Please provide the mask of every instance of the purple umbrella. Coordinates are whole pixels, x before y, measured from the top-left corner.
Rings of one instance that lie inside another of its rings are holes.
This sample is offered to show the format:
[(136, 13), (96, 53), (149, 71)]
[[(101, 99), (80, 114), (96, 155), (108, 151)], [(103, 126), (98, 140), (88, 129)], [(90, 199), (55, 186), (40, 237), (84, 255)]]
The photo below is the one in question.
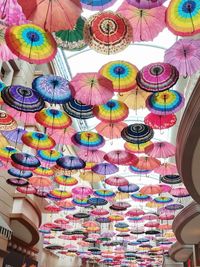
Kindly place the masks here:
[(23, 186), (27, 186), (29, 184), (28, 180), (27, 180), (23, 178), (10, 178), (6, 180), (7, 183), (12, 186), (18, 186), (22, 187)]
[(179, 204), (168, 204), (170, 205), (166, 205), (165, 208), (167, 210), (176, 211), (174, 210), (179, 210), (185, 207), (183, 206), (185, 205)]
[(65, 169), (72, 170), (81, 169), (85, 167), (86, 165), (86, 164), (81, 158), (73, 156), (64, 156), (60, 158), (56, 161), (57, 165)]
[(27, 132), (27, 131), (23, 129), (18, 127), (18, 128), (15, 129), (11, 131), (3, 131), (1, 132), (7, 139), (8, 140), (15, 143), (15, 148), (17, 144), (21, 144), (23, 143), (21, 139), (22, 135)]
[(119, 169), (116, 165), (108, 163), (99, 163), (101, 164), (96, 164), (96, 165), (92, 167), (92, 171), (98, 174), (104, 175), (108, 175), (113, 174), (119, 171)]
[(123, 186), (119, 186), (118, 189), (120, 192), (131, 193), (133, 193), (139, 190), (139, 186), (135, 184), (131, 183), (130, 184)]
[(166, 0), (127, 0), (127, 1), (129, 4), (134, 6), (139, 9), (149, 9), (161, 6)]

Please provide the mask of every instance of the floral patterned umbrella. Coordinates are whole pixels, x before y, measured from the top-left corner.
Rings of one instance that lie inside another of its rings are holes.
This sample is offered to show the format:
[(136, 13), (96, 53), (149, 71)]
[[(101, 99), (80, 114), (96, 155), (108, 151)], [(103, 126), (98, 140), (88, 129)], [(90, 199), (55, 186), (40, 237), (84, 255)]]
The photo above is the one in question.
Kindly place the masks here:
[(158, 115), (153, 113), (149, 113), (144, 119), (145, 124), (146, 124), (154, 129), (158, 129), (160, 130), (169, 128), (175, 125), (177, 120), (176, 115), (173, 113), (166, 115)]

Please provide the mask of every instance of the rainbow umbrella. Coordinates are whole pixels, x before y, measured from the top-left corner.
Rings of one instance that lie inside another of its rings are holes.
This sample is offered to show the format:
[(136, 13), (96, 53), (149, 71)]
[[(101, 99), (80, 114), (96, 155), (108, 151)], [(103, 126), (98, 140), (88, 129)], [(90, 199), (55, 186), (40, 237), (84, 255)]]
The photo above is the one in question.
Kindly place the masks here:
[(10, 131), (1, 131), (1, 132), (6, 138), (8, 140), (15, 143), (15, 147), (17, 144), (21, 144), (23, 143), (21, 139), (22, 135), (27, 132), (25, 129), (19, 127), (15, 129)]
[(126, 126), (127, 128), (127, 124), (123, 122), (113, 123), (108, 123), (100, 122), (95, 128), (97, 131), (98, 132), (105, 137), (111, 139), (116, 139), (121, 138), (121, 132)]
[(139, 190), (139, 186), (135, 184), (131, 183), (127, 184), (129, 185), (123, 185), (118, 187), (118, 189), (120, 192), (129, 193), (133, 193)]
[(56, 196), (55, 197), (63, 200), (64, 199), (71, 198), (72, 196), (73, 195), (69, 192), (64, 190), (62, 190), (58, 188), (51, 190), (50, 193), (52, 196)]
[(154, 129), (160, 129), (158, 130), (165, 129), (166, 129), (171, 127), (175, 125), (177, 120), (176, 115), (172, 113), (167, 115), (158, 115), (153, 113), (149, 113), (144, 119), (145, 124), (149, 126)]
[(137, 164), (138, 160), (137, 156), (128, 152), (124, 150), (114, 150), (109, 152), (104, 156), (104, 160), (105, 160), (112, 164), (122, 165), (126, 165), (133, 164), (133, 165)]
[(91, 48), (100, 53), (106, 54), (110, 54), (117, 53), (125, 49), (130, 43), (132, 39), (132, 29), (127, 19), (120, 14), (115, 12), (107, 11), (104, 12), (100, 12), (90, 17), (87, 21), (84, 28), (84, 37), (86, 42)]
[(105, 104), (97, 106), (95, 106), (93, 111), (95, 116), (100, 120), (104, 122), (111, 123), (116, 123), (122, 121), (127, 118), (129, 111), (128, 112), (128, 107), (124, 103), (117, 100), (111, 99)]
[(35, 169), (40, 166), (41, 163), (40, 162), (38, 158), (34, 156), (27, 153), (20, 152), (22, 153), (15, 153), (11, 155), (11, 157), (12, 161), (18, 165), (20, 165), (22, 170), (26, 170), (26, 168), (31, 169)]
[(89, 149), (90, 150), (97, 149), (103, 146), (105, 142), (104, 138), (99, 134), (94, 132), (88, 131), (82, 131), (77, 133), (72, 136), (72, 141), (74, 144), (75, 145), (79, 147), (86, 148), (88, 152)]
[(164, 204), (168, 203), (173, 202), (173, 199), (169, 197), (160, 196), (153, 199), (153, 201), (156, 201), (154, 202)]
[(105, 198), (107, 199), (115, 197), (116, 194), (112, 191), (111, 190), (103, 189), (99, 189), (95, 191), (94, 192), (93, 194), (98, 197)]
[(23, 24), (19, 26), (12, 26), (7, 28), (5, 35), (5, 39), (7, 44), (9, 48), (12, 52), (14, 54), (21, 59), (26, 61), (30, 63), (38, 64), (42, 64), (50, 62), (55, 56), (57, 52), (57, 46), (55, 41), (51, 33), (45, 31), (41, 28), (33, 24)]
[(72, 156), (64, 156), (56, 160), (57, 165), (64, 169), (71, 170), (76, 170), (84, 168), (86, 165), (84, 161), (78, 157)]
[(14, 168), (10, 168), (9, 170), (8, 168), (8, 172), (7, 170), (8, 174), (10, 174), (12, 176), (20, 178), (28, 178), (32, 177), (32, 172), (30, 171), (25, 171)]
[(62, 175), (58, 175), (60, 176), (56, 176), (54, 179), (54, 182), (58, 183), (59, 185), (68, 186), (73, 186), (77, 184), (78, 182), (79, 181), (75, 178), (70, 176)]
[(159, 92), (167, 90), (171, 88), (178, 81), (179, 75), (178, 70), (173, 66), (168, 63), (164, 63), (159, 62), (155, 63), (152, 63), (144, 67), (138, 72), (136, 80), (137, 80), (137, 84), (144, 90), (150, 92)]
[(38, 111), (44, 108), (45, 103), (44, 102), (35, 91), (30, 88), (18, 85), (14, 85), (6, 87), (1, 91), (1, 95), (4, 102), (11, 107), (21, 112), (28, 112), (30, 113)]
[(134, 65), (126, 61), (118, 60), (116, 61), (112, 61), (103, 65), (99, 71), (100, 74), (112, 81), (114, 91), (120, 93), (129, 91), (133, 89), (137, 86), (136, 81), (136, 75), (138, 71), (137, 67)]
[(147, 0), (127, 0), (127, 1), (129, 4), (134, 6), (140, 9), (149, 9), (161, 6), (166, 0), (155, 0), (151, 1)]
[(38, 150), (37, 152), (37, 156), (41, 158), (44, 161), (48, 163), (50, 163), (54, 164), (57, 160), (63, 156), (63, 154), (58, 151), (54, 150)]
[(94, 11), (103, 11), (103, 10), (108, 8), (113, 5), (116, 1), (117, 0), (81, 0), (80, 2), (83, 8), (88, 9)]
[(105, 183), (112, 186), (118, 186), (116, 187), (123, 186), (127, 186), (128, 184), (128, 180), (126, 178), (117, 176), (112, 176), (110, 177), (105, 179)]
[(64, 175), (71, 176), (72, 174), (76, 174), (77, 172), (77, 170), (73, 169), (75, 170), (70, 170), (63, 168), (62, 167), (57, 165), (58, 164), (56, 164), (52, 166), (52, 170), (53, 170), (55, 175)]
[(71, 125), (72, 121), (70, 117), (64, 112), (56, 109), (50, 108), (45, 108), (35, 114), (35, 118), (37, 122), (46, 128), (57, 129), (62, 129), (66, 128)]
[(109, 100), (111, 99), (114, 93), (113, 90), (113, 86), (112, 82), (108, 79), (97, 73), (93, 72), (88, 72), (90, 73), (79, 73), (70, 81), (70, 85), (75, 93), (74, 98), (75, 96), (75, 99), (87, 105), (99, 105), (104, 104)]
[(93, 110), (93, 106), (89, 105), (82, 104), (81, 102), (73, 98), (71, 98), (68, 102), (63, 104), (63, 108), (66, 113), (72, 117), (75, 118), (82, 120), (87, 119), (94, 117)]
[(166, 175), (161, 177), (161, 182), (165, 183), (166, 184), (177, 184), (182, 182), (181, 179), (182, 178), (178, 175)]
[(84, 41), (83, 35), (83, 31), (86, 19), (82, 17), (79, 17), (76, 22), (76, 25), (70, 30), (64, 30), (56, 31), (54, 35), (55, 37), (56, 43), (57, 41), (58, 46), (66, 50), (73, 51), (79, 51), (85, 48), (86, 46), (85, 39)]
[(149, 156), (157, 158), (166, 158), (171, 157), (175, 155), (176, 147), (172, 144), (168, 142), (162, 141), (164, 142), (156, 142), (151, 144), (145, 148), (145, 153)]
[(166, 7), (162, 6), (150, 9), (139, 9), (131, 5), (126, 1), (124, 1), (120, 7), (119, 6), (118, 12), (124, 16), (129, 22), (132, 27), (133, 33), (133, 41), (137, 42), (146, 41), (151, 41), (161, 32), (162, 32), (166, 25), (165, 22), (165, 17)]
[(46, 177), (50, 176), (50, 177), (54, 175), (54, 171), (51, 169), (46, 167), (40, 166), (38, 167), (37, 168), (33, 170), (33, 173), (40, 176), (48, 176)]
[(113, 174), (117, 172), (118, 172), (119, 168), (116, 165), (108, 163), (99, 163), (92, 167), (92, 171), (98, 174), (103, 175), (108, 175)]
[(171, 32), (172, 31), (175, 34), (181, 36), (189, 36), (194, 35), (200, 32), (200, 4), (198, 0), (177, 0), (179, 1), (172, 0), (169, 5), (167, 9), (166, 16), (166, 22), (167, 26)]
[(41, 75), (33, 80), (32, 86), (35, 91), (46, 101), (50, 103), (58, 104), (62, 104), (65, 103), (70, 100), (71, 96), (71, 91), (69, 87), (69, 82), (65, 79), (63, 77), (52, 75)]
[(131, 143), (140, 144), (145, 143), (149, 141), (153, 138), (154, 134), (153, 129), (150, 127), (144, 124), (140, 123), (134, 123), (136, 124), (131, 124), (123, 129), (121, 133), (121, 137), (126, 141)]
[(160, 115), (166, 115), (174, 113), (179, 111), (184, 105), (185, 100), (183, 95), (180, 93), (174, 90), (170, 90), (168, 91), (160, 92), (157, 94), (152, 94), (147, 98), (146, 103), (147, 108), (153, 113)]
[(53, 148), (56, 144), (56, 143), (53, 138), (52, 138), (46, 134), (40, 132), (30, 131), (32, 132), (28, 132), (24, 134), (23, 134), (22, 138), (21, 138), (24, 144), (34, 149), (38, 150), (47, 150)]
[(4, 111), (1, 111), (0, 109), (0, 131), (11, 131), (17, 128), (17, 123), (13, 117), (8, 114)]
[(105, 154), (105, 152), (100, 150), (90, 150), (80, 149), (77, 153), (77, 155), (85, 161), (95, 163), (99, 163), (103, 161)]
[(82, 199), (77, 198), (73, 198), (72, 203), (73, 203), (77, 206), (82, 207), (89, 207), (90, 205), (88, 202), (88, 198), (80, 198)]
[(5, 146), (5, 147), (0, 148), (0, 160), (5, 161), (7, 162), (11, 160), (11, 155), (15, 153), (18, 153), (19, 151), (19, 150), (13, 147), (9, 146)]
[(153, 143), (150, 141), (147, 142), (142, 144), (140, 144), (139, 149), (137, 144), (135, 144), (127, 142), (124, 143), (124, 147), (127, 152), (132, 153), (145, 153), (146, 146), (147, 147), (149, 146)]

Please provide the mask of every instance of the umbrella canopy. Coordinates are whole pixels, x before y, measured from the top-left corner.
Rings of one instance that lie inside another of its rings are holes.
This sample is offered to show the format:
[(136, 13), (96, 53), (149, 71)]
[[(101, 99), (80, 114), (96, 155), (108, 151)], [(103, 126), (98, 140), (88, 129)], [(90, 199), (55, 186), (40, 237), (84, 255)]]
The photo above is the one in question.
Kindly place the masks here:
[(84, 148), (88, 150), (92, 150), (97, 149), (103, 146), (105, 142), (104, 138), (99, 134), (94, 132), (88, 131), (82, 131), (77, 133), (72, 136), (72, 141), (76, 146)]
[(1, 147), (0, 150), (0, 160), (5, 161), (7, 162), (11, 160), (11, 155), (15, 153), (18, 153), (19, 151), (19, 150), (13, 147), (9, 146), (4, 146), (6, 147)]
[(7, 44), (9, 48), (12, 52), (14, 54), (21, 59), (34, 64), (42, 64), (50, 62), (55, 56), (57, 52), (57, 46), (55, 41), (52, 35), (48, 32), (46, 32), (41, 28), (33, 24), (23, 24), (19, 26), (12, 26), (7, 28), (5, 35), (5, 39)]
[[(7, 105), (6, 104), (5, 109), (9, 114), (13, 114), (12, 115), (15, 119), (16, 120), (23, 123), (23, 124), (27, 124), (32, 125), (35, 123), (35, 118), (34, 113), (31, 113), (31, 109), (27, 115), (27, 112), (20, 111), (20, 112), (17, 110)], [(12, 102), (13, 103), (14, 103), (13, 99)], [(39, 110), (41, 110), (40, 108)]]
[(168, 49), (165, 52), (164, 62), (168, 63), (175, 66), (179, 72), (179, 74), (185, 77), (190, 76), (196, 72), (200, 69), (200, 53), (199, 42), (198, 40), (186, 39), (182, 39), (177, 41)]
[(126, 178), (117, 176), (112, 176), (110, 177), (105, 179), (105, 183), (112, 186), (118, 186), (116, 187), (128, 185), (128, 180)]
[(171, 114), (177, 112), (184, 106), (185, 100), (184, 96), (180, 93), (178, 91), (172, 90), (168, 90), (170, 91), (159, 92), (159, 94), (152, 94), (147, 98), (146, 103), (147, 108), (153, 113), (160, 115), (166, 115)]
[(138, 160), (138, 159), (135, 155), (128, 152), (124, 150), (114, 150), (109, 152), (104, 156), (104, 160), (108, 161), (110, 163), (120, 165), (126, 165), (133, 164), (133, 165), (137, 164)]
[(77, 186), (73, 188), (71, 192), (75, 195), (80, 197), (86, 197), (92, 194), (93, 192), (92, 188), (83, 186)]
[(58, 151), (54, 150), (38, 150), (37, 152), (37, 156), (43, 160), (45, 162), (51, 164), (55, 164), (56, 161), (64, 155)]
[(91, 171), (86, 171), (82, 173), (81, 173), (79, 177), (83, 180), (93, 184), (94, 183), (100, 182), (100, 181), (104, 180), (105, 176), (101, 175), (99, 175)]
[(189, 36), (194, 35), (200, 32), (200, 4), (198, 0), (181, 0), (175, 1), (177, 0), (172, 0), (169, 4), (166, 14), (166, 20), (167, 26), (171, 32), (172, 31), (175, 34), (179, 36)]
[(75, 90), (75, 99), (76, 99), (87, 105), (99, 105), (104, 104), (110, 99), (111, 99), (114, 93), (113, 91), (113, 87), (112, 82), (108, 79), (97, 73), (93, 72), (88, 72), (90, 73), (79, 73), (70, 81), (70, 85), (73, 89), (74, 92)]
[(160, 130), (169, 128), (175, 125), (177, 120), (176, 115), (172, 113), (171, 114), (163, 115), (158, 115), (153, 113), (149, 113), (144, 119), (145, 124), (153, 128), (154, 129), (158, 129)]
[(11, 116), (4, 111), (1, 111), (0, 109), (0, 130), (3, 131), (11, 131), (17, 128), (17, 123), (12, 116)]
[(149, 9), (157, 7), (162, 5), (166, 0), (141, 0), (137, 1), (139, 0), (127, 0), (127, 1), (129, 4), (134, 6), (140, 9)]
[(97, 106), (95, 106), (93, 111), (95, 116), (100, 120), (104, 122), (112, 123), (116, 123), (122, 121), (127, 118), (129, 111), (128, 112), (128, 107), (124, 103), (117, 100), (111, 99), (105, 104)]
[(41, 75), (33, 80), (32, 86), (35, 91), (46, 101), (50, 103), (59, 104), (65, 103), (70, 100), (71, 96), (71, 91), (69, 87), (69, 82), (65, 79), (63, 77), (52, 75)]
[(33, 173), (40, 176), (45, 176), (50, 177), (54, 175), (54, 171), (51, 169), (46, 167), (40, 166), (38, 167), (37, 168), (33, 170)]
[(164, 176), (167, 175), (172, 175), (177, 173), (177, 168), (175, 164), (171, 163), (164, 163), (162, 164), (157, 168), (153, 171), (159, 174)]
[(82, 0), (80, 1), (83, 8), (88, 9), (94, 11), (102, 11), (107, 8), (108, 8), (113, 5), (116, 1), (117, 0)]
[(60, 176), (55, 176), (54, 181), (55, 182), (60, 185), (67, 186), (73, 186), (77, 184), (78, 182), (79, 181), (75, 178), (70, 176), (62, 175), (58, 175)]
[(153, 143), (150, 141), (147, 142), (142, 144), (140, 144), (139, 148), (137, 144), (135, 144), (127, 142), (124, 143), (124, 147), (127, 152), (132, 153), (145, 153), (146, 146), (147, 147), (149, 146)]
[(109, 139), (112, 139), (121, 138), (121, 132), (126, 126), (127, 128), (127, 124), (123, 122), (114, 123), (110, 123), (100, 122), (95, 128), (97, 131), (98, 132), (105, 137)]
[(181, 179), (182, 178), (178, 175), (166, 175), (161, 177), (161, 182), (165, 183), (166, 184), (177, 184), (182, 182)]
[(58, 0), (60, 1), (42, 0), (44, 1), (36, 0), (32, 1), (28, 6), (26, 0), (18, 0), (18, 2), (22, 7), (22, 9), (27, 19), (31, 21), (35, 24), (43, 28), (47, 31), (51, 32), (60, 30), (71, 29), (75, 26), (76, 22), (82, 11), (80, 1), (76, 0)]
[(139, 160), (138, 162), (135, 166), (137, 167), (135, 168), (138, 168), (142, 170), (153, 170), (161, 165), (161, 162), (157, 159), (153, 157), (142, 156), (138, 158), (140, 159)]
[(15, 177), (24, 178), (28, 178), (32, 177), (32, 172), (30, 171), (25, 171), (14, 168), (10, 168), (10, 170), (9, 168), (7, 172), (9, 172), (7, 173)]
[(116, 194), (111, 190), (103, 189), (99, 189), (97, 190), (93, 193), (94, 195), (95, 196), (107, 199), (108, 201), (111, 197), (112, 199), (114, 198)]
[(117, 172), (118, 172), (119, 168), (116, 165), (108, 163), (99, 163), (92, 167), (92, 171), (98, 174), (103, 175), (108, 175), (113, 174)]
[(103, 65), (99, 71), (100, 74), (109, 79), (113, 82), (113, 90), (120, 93), (129, 91), (135, 88), (136, 86), (136, 75), (138, 71), (137, 67), (134, 65), (126, 61), (118, 60), (117, 61), (113, 61), (109, 62), (104, 65)]
[(26, 185), (28, 186), (22, 187), (20, 186), (16, 188), (17, 191), (23, 194), (27, 194), (25, 195), (30, 194), (35, 194), (37, 190), (34, 188), (36, 187), (34, 187), (30, 184)]
[(137, 77), (136, 79), (139, 86), (144, 90), (150, 92), (159, 92), (164, 91), (171, 88), (177, 82), (179, 77), (179, 73), (177, 69), (173, 66), (168, 63), (164, 63), (158, 62), (156, 63), (152, 63), (144, 67), (138, 72)]
[(165, 27), (165, 17), (166, 7), (162, 6), (150, 9), (139, 9), (129, 4), (127, 3), (129, 2), (124, 1), (120, 7), (119, 6), (118, 12), (128, 19), (129, 22), (132, 27), (133, 33), (133, 41), (139, 41), (137, 42), (146, 41), (152, 41)]
[(11, 158), (13, 162), (17, 164), (22, 166), (22, 168), (23, 170), (23, 167), (33, 169), (35, 169), (40, 166), (41, 163), (40, 162), (38, 158), (32, 155), (25, 153), (15, 153), (11, 155)]
[(85, 161), (95, 163), (100, 163), (102, 162), (105, 155), (105, 152), (100, 150), (92, 150), (80, 149), (77, 153), (77, 155)]
[(144, 186), (140, 189), (140, 193), (149, 195), (158, 194), (162, 193), (162, 190), (160, 186), (158, 185), (146, 185), (148, 186)]
[(181, 198), (185, 197), (189, 197), (190, 196), (186, 188), (184, 187), (175, 187), (177, 188), (173, 188), (170, 192), (170, 194), (174, 197)]
[(175, 154), (176, 149), (175, 146), (168, 142), (156, 142), (151, 144), (145, 148), (145, 153), (149, 156), (159, 158), (166, 158), (174, 156)]
[(73, 144), (71, 140), (72, 137), (76, 132), (74, 128), (70, 126), (66, 127), (68, 128), (62, 129), (56, 129), (58, 130), (54, 129), (52, 132), (52, 129), (49, 129), (49, 131), (47, 127), (47, 133), (55, 140), (57, 144), (64, 145), (71, 145)]
[(137, 184), (130, 183), (127, 185), (123, 185), (118, 187), (118, 189), (120, 192), (129, 193), (133, 193), (139, 190), (139, 186), (135, 185)]
[(52, 138), (46, 134), (40, 132), (36, 132), (32, 131), (34, 132), (28, 132), (22, 135), (22, 139), (23, 143), (32, 148), (38, 150), (48, 150), (52, 148), (56, 145), (56, 143), (53, 138)]
[(22, 135), (27, 132), (25, 131), (27, 130), (22, 129), (24, 128), (19, 128), (19, 127), (15, 129), (10, 131), (4, 131), (0, 132), (4, 135), (2, 136), (5, 136), (7, 140), (15, 143), (15, 145), (20, 144), (22, 144), (23, 143), (21, 139)]
[(127, 19), (118, 13), (109, 11), (100, 12), (90, 17), (87, 21), (84, 28), (84, 38), (87, 44), (93, 49), (100, 53), (107, 54), (111, 54), (119, 52), (125, 49), (130, 43), (132, 39), (132, 29)]
[(81, 159), (77, 157), (73, 156), (64, 156), (56, 160), (57, 165), (65, 169), (72, 170), (81, 169), (85, 167), (85, 162)]
[(1, 92), (2, 99), (3, 99), (6, 104), (15, 109), (19, 111), (32, 113), (33, 112), (39, 111), (43, 108), (45, 104), (43, 100), (35, 91), (30, 88), (18, 85), (13, 85), (11, 86), (5, 87)]
[(10, 178), (6, 180), (6, 183), (12, 186), (18, 186), (23, 187), (28, 186), (29, 183), (26, 179), (22, 178)]
[(55, 34), (55, 39), (59, 47), (60, 47), (66, 50), (73, 51), (81, 50), (86, 47), (86, 44), (83, 36), (83, 32), (85, 21), (86, 21), (85, 18), (81, 17), (79, 17), (76, 22), (75, 26), (70, 30), (64, 30), (56, 31)]

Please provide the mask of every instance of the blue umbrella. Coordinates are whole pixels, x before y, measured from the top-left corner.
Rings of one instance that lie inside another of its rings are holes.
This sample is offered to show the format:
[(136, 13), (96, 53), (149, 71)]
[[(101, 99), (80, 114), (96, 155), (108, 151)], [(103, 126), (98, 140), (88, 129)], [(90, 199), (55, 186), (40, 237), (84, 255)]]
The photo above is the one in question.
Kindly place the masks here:
[(73, 156), (64, 156), (56, 160), (57, 165), (65, 169), (71, 170), (75, 170), (85, 168), (86, 164), (81, 158)]
[(90, 205), (98, 206), (102, 206), (107, 204), (109, 202), (105, 199), (96, 197), (92, 197), (94, 198), (90, 198), (89, 197), (88, 202)]
[(29, 171), (20, 170), (16, 168), (10, 168), (9, 170), (8, 168), (8, 173), (13, 176), (15, 177), (22, 178), (28, 178), (32, 177), (32, 173), (33, 172)]
[(116, 165), (108, 163), (99, 163), (101, 164), (96, 164), (96, 165), (92, 167), (92, 171), (98, 174), (103, 175), (108, 175), (113, 174), (117, 172), (118, 172), (119, 168)]
[(82, 0), (80, 1), (84, 9), (85, 8), (91, 10), (98, 11), (102, 11), (107, 8), (113, 5), (116, 1), (117, 0)]
[(139, 186), (135, 185), (137, 184), (130, 183), (130, 184), (123, 186), (119, 186), (118, 189), (120, 192), (129, 193), (133, 193), (139, 190)]
[(40, 162), (38, 158), (34, 156), (27, 153), (15, 153), (11, 155), (11, 158), (13, 162), (23, 166), (26, 167), (31, 167), (31, 168), (35, 167), (35, 168), (40, 166)]

